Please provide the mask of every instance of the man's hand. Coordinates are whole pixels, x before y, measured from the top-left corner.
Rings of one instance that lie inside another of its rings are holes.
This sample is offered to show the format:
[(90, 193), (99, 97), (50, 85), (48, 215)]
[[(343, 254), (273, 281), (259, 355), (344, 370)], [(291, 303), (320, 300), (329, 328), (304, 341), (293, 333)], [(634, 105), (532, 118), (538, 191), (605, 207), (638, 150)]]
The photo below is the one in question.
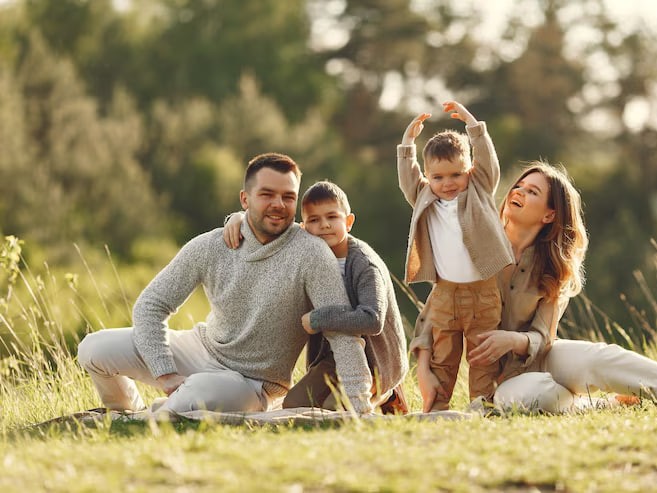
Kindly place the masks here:
[(456, 119), (463, 121), (468, 126), (476, 125), (477, 121), (471, 113), (461, 104), (455, 101), (450, 101), (443, 103), (443, 111), (445, 112), (451, 113), (450, 117)]
[(415, 118), (408, 126), (405, 131), (402, 140), (402, 145), (410, 145), (414, 144), (414, 141), (423, 129), (423, 122), (432, 115), (429, 113), (422, 113)]
[(310, 319), (310, 313), (312, 312), (307, 312), (309, 313), (304, 314), (301, 319), (303, 328), (308, 334), (312, 335), (317, 333), (317, 331), (314, 331), (311, 326)]
[(176, 373), (172, 373), (168, 374), (162, 375), (156, 379), (160, 385), (162, 389), (166, 394), (167, 396), (171, 395), (185, 380), (187, 378)]
[(240, 231), (242, 220), (242, 213), (232, 213), (226, 222), (222, 233), (224, 241), (228, 248), (237, 249), (240, 243), (243, 238)]

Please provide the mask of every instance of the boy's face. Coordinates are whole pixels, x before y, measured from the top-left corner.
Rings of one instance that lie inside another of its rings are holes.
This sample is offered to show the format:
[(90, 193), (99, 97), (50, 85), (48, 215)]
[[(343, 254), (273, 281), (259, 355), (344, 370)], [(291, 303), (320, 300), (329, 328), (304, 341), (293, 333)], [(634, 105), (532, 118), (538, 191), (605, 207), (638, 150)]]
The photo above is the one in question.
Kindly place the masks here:
[(354, 214), (346, 214), (336, 201), (325, 201), (320, 203), (309, 203), (302, 207), (302, 227), (311, 234), (322, 238), (329, 246), (338, 258), (342, 258), (346, 257), (348, 249), (348, 232), (350, 231), (355, 219)]
[(457, 195), (468, 187), (470, 172), (472, 168), (467, 168), (465, 164), (460, 160), (455, 160), (431, 158), (425, 162), (425, 175), (429, 182), (432, 192), (439, 198), (443, 200), (453, 200)]

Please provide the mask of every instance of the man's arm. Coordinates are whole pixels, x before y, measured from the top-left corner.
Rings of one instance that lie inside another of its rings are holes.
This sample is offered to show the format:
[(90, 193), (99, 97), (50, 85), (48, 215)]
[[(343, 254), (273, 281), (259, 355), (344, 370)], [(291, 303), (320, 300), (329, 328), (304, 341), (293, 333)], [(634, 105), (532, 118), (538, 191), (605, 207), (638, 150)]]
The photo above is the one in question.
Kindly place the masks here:
[(137, 350), (144, 360), (154, 378), (163, 377), (163, 388), (167, 387), (166, 382), (177, 375), (177, 369), (166, 336), (166, 319), (178, 309), (191, 294), (201, 281), (208, 255), (207, 248), (208, 232), (192, 240), (184, 246), (174, 258), (149, 284), (142, 292), (135, 303), (133, 310), (134, 342)]

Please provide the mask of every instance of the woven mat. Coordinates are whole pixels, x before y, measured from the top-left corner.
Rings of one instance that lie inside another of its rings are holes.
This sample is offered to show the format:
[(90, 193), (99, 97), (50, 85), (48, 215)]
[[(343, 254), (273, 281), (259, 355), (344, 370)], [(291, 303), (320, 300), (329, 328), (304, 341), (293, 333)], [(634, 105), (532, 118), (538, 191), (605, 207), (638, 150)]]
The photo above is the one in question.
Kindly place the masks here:
[(358, 420), (367, 422), (376, 421), (410, 420), (433, 421), (471, 419), (471, 414), (455, 411), (439, 411), (428, 413), (410, 413), (406, 415), (390, 415), (372, 414), (360, 416), (355, 416), (349, 413), (315, 408), (293, 408), (262, 412), (227, 412), (193, 411), (181, 413), (143, 411), (132, 413), (124, 413), (99, 409), (78, 412), (49, 420), (33, 426), (40, 427), (55, 424), (75, 423), (90, 424), (108, 419), (123, 422), (148, 421), (168, 421), (173, 422), (196, 421), (205, 421), (222, 424), (233, 425), (300, 425), (334, 423)]

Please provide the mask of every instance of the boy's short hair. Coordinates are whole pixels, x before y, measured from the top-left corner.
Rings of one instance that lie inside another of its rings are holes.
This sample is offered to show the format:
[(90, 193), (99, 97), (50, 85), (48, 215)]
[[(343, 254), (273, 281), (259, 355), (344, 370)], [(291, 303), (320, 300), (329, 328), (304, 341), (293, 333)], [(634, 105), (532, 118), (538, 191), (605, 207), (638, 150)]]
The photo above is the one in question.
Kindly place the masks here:
[(284, 154), (274, 153), (265, 153), (256, 156), (250, 160), (245, 172), (244, 183), (244, 190), (249, 190), (254, 177), (257, 172), (264, 168), (269, 168), (284, 174), (290, 172), (294, 173), (294, 174), (300, 182), (301, 172), (295, 161), (290, 157)]
[(423, 159), (425, 163), (431, 159), (437, 159), (441, 160), (446, 159), (451, 160), (460, 159), (468, 169), (471, 167), (471, 155), (469, 139), (466, 134), (450, 130), (446, 130), (433, 135), (426, 144), (423, 150)]
[(323, 180), (315, 183), (311, 187), (307, 189), (302, 198), (301, 205), (302, 209), (310, 204), (316, 204), (334, 200), (348, 216), (351, 212), (350, 205), (346, 194), (339, 186), (327, 180)]

